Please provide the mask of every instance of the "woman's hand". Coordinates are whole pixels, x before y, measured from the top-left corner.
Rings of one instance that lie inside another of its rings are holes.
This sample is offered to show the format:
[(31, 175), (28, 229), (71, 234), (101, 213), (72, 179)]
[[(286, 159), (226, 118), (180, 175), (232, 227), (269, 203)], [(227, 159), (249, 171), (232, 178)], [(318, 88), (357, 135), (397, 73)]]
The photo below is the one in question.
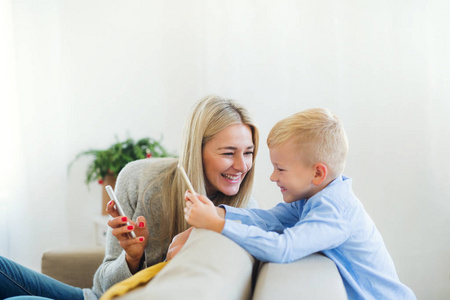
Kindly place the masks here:
[(194, 227), (190, 227), (190, 228), (178, 234), (173, 238), (172, 242), (169, 246), (169, 247), (166, 258), (168, 260), (172, 259), (181, 249), (186, 242), (190, 234), (190, 233)]
[[(107, 205), (106, 211), (113, 217), (108, 222), (108, 226), (112, 227), (112, 233), (117, 239), (120, 245), (126, 251), (126, 260), (132, 274), (136, 273), (139, 269), (141, 260), (142, 259), (149, 235), (145, 218), (141, 216), (137, 218), (136, 222), (124, 216), (120, 216), (114, 207), (114, 201), (112, 200)], [(137, 238), (132, 238), (130, 234), (131, 230), (135, 232)], [(131, 225), (126, 225), (128, 221)]]
[(184, 209), (186, 221), (191, 225), (198, 228), (202, 228), (212, 230), (221, 233), (225, 224), (224, 218), (220, 216), (213, 202), (205, 196), (201, 195), (195, 195), (187, 191), (185, 195), (186, 205), (185, 209)]

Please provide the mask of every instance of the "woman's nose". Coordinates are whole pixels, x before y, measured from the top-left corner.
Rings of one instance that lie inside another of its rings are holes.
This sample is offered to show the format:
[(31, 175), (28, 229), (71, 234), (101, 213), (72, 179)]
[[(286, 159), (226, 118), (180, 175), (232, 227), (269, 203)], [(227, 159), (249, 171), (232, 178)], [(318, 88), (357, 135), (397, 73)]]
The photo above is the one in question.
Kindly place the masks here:
[(242, 156), (236, 156), (233, 166), (234, 168), (235, 169), (242, 173), (246, 173), (247, 172), (249, 168), (248, 167), (245, 158)]

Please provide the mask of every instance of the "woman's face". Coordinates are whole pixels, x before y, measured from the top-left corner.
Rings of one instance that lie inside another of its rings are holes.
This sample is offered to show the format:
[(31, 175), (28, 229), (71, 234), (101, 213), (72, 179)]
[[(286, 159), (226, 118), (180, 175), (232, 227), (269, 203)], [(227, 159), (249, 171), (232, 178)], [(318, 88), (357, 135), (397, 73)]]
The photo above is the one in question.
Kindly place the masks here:
[(240, 124), (235, 124), (227, 127), (218, 133), (209, 141), (203, 146), (202, 155), (206, 184), (206, 191), (208, 196), (212, 196), (219, 191), (226, 195), (231, 196), (238, 193), (241, 183), (247, 173), (252, 168), (252, 163), (254, 147), (251, 130), (248, 125)]

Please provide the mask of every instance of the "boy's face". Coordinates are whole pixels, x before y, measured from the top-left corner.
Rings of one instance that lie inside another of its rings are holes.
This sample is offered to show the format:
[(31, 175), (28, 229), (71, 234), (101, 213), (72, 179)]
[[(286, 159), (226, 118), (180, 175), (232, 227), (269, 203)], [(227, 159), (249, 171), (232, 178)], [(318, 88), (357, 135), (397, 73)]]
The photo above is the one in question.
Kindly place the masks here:
[(314, 195), (316, 192), (316, 187), (313, 183), (313, 181), (315, 170), (314, 166), (307, 166), (301, 159), (301, 149), (295, 147), (293, 142), (288, 141), (270, 149), (270, 158), (274, 168), (272, 175), (270, 176), (270, 180), (276, 183), (280, 187), (283, 199), (287, 204), (298, 200), (307, 199)]

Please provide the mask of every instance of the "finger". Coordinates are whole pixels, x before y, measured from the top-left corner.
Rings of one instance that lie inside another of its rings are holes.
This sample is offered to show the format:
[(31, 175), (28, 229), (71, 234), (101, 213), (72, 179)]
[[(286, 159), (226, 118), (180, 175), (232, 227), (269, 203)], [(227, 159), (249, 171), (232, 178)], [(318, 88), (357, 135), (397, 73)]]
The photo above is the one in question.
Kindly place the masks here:
[(121, 226), (120, 228), (114, 228), (112, 231), (112, 235), (120, 242), (129, 238), (128, 235), (129, 234), (124, 234), (122, 228), (121, 230)]
[(191, 208), (193, 205), (192, 200), (191, 202), (190, 200), (186, 202), (186, 206), (187, 208)]
[(136, 226), (139, 228), (146, 228), (147, 226), (147, 225), (145, 217), (141, 216), (139, 216), (136, 220)]
[(213, 204), (211, 200), (205, 196), (204, 195), (200, 195), (198, 194), (197, 196), (200, 201), (201, 202), (205, 204)]
[(119, 216), (119, 215), (117, 211), (114, 207), (115, 203), (112, 199), (111, 201), (108, 202), (106, 209), (107, 213), (113, 217), (114, 218)]
[(121, 239), (120, 244), (123, 249), (125, 249), (133, 245), (140, 244), (144, 243), (145, 239), (143, 236), (138, 236), (140, 237), (125, 239), (127, 240), (122, 240)]
[(129, 233), (134, 230), (135, 226), (133, 225), (125, 225), (127, 226), (123, 226), (115, 228), (112, 230), (112, 234), (117, 238), (121, 237), (130, 237)]
[(117, 228), (125, 225), (129, 220), (126, 216), (118, 216), (116, 217), (111, 219), (107, 221), (108, 226), (112, 227), (113, 228)]
[(191, 201), (192, 201), (193, 204), (201, 203), (197, 197), (197, 196), (193, 194), (189, 191), (185, 191), (187, 192), (185, 194), (187, 198)]

